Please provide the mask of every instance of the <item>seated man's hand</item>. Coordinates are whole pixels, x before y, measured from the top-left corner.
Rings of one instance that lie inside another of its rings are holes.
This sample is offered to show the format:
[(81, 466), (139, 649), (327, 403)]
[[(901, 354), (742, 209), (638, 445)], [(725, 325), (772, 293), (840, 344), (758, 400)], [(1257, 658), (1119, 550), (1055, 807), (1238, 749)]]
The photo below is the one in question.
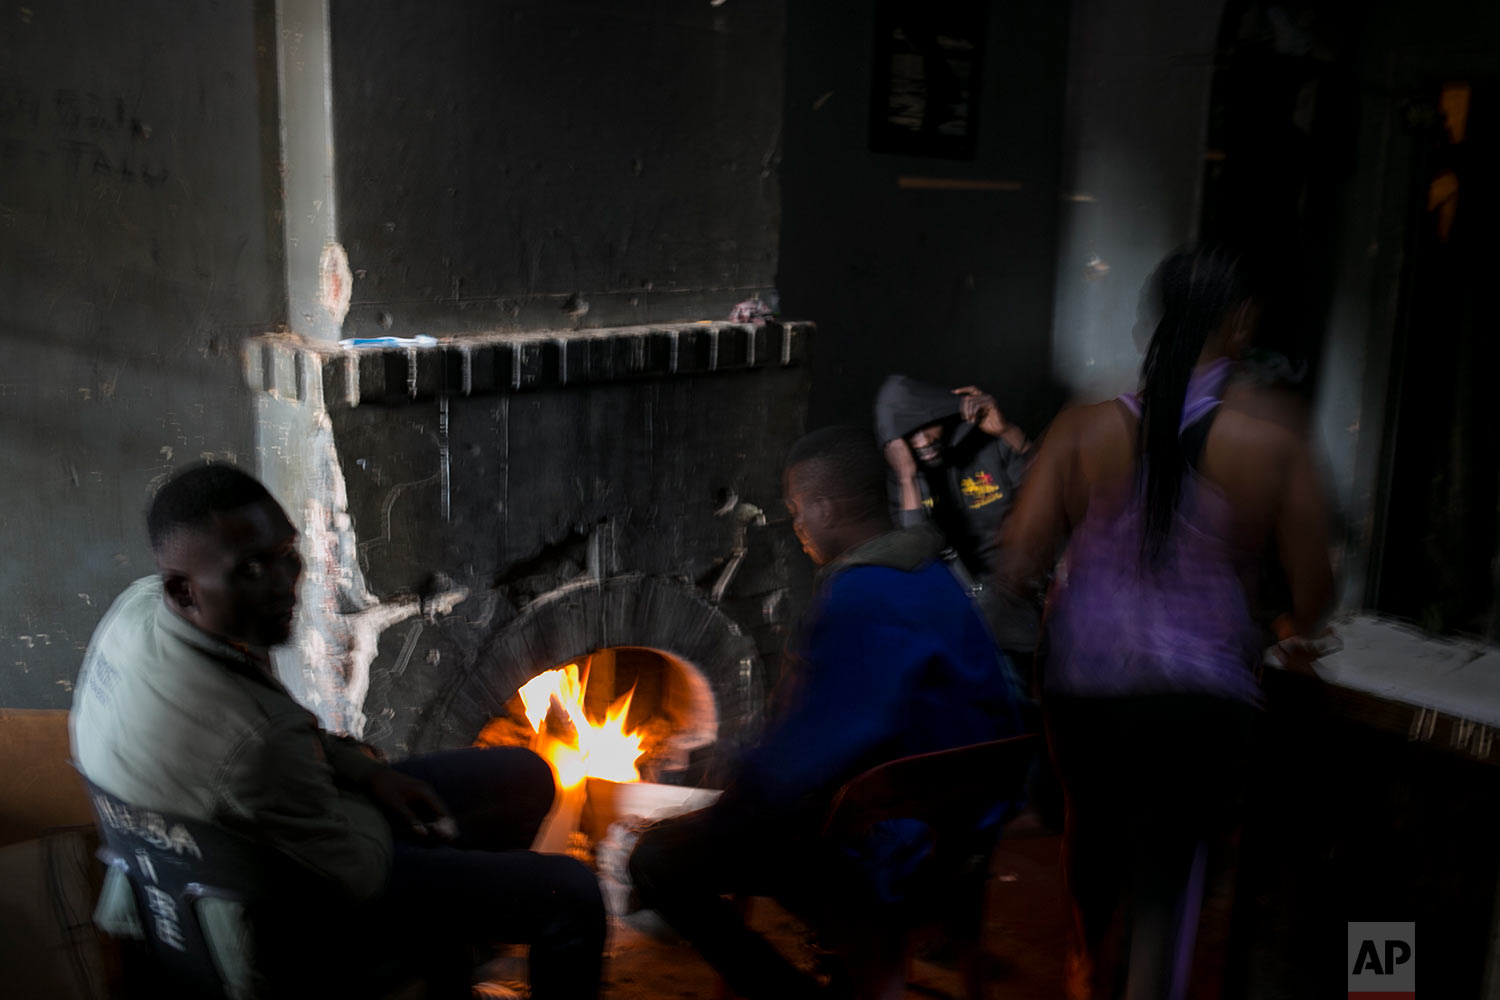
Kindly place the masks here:
[(980, 429), (993, 437), (1000, 437), (1009, 425), (1000, 411), (993, 397), (973, 385), (953, 389), (953, 393), (961, 397), (960, 412), (963, 420), (978, 425)]
[(377, 748), (371, 744), (347, 735), (330, 735), (331, 739), (350, 747), (372, 760), (381, 763), (388, 763), (385, 755)]
[(392, 819), (393, 824), (407, 828), (420, 840), (450, 841), (457, 836), (456, 822), (436, 792), (426, 783), (403, 774), (389, 767), (381, 767), (372, 772), (364, 788), (365, 794)]

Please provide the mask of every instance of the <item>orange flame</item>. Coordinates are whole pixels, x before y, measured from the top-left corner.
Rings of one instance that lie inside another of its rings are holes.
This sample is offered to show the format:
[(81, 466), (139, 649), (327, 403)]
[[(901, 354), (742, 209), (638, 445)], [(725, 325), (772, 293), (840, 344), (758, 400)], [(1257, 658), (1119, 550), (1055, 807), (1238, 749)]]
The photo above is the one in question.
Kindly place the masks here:
[[(620, 782), (637, 782), (641, 778), (636, 763), (642, 755), (642, 735), (635, 731), (626, 732), (625, 727), (634, 687), (608, 707), (603, 723), (595, 723), (586, 715), (583, 699), (587, 684), (575, 663), (540, 674), (518, 690), (528, 722), (537, 734), (533, 747), (554, 766), (561, 788), (574, 788), (590, 777)], [(567, 721), (575, 731), (572, 739), (558, 736), (546, 725), (549, 712)]]

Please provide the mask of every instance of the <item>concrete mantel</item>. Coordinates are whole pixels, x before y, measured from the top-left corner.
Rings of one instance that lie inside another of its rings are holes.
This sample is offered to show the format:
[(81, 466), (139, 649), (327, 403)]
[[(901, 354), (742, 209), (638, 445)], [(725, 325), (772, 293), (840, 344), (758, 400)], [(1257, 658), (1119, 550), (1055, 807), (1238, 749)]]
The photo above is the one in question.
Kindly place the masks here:
[[(738, 512), (779, 503), (781, 459), (805, 427), (812, 323), (684, 323), (563, 330), (508, 330), (343, 346), (294, 334), (268, 334), (249, 341), (243, 361), (256, 406), (256, 468), (300, 529), (305, 570), (296, 638), (278, 657), (279, 676), (330, 730), (352, 732), (392, 753), (407, 753), (438, 729), (459, 746), (473, 740), (475, 715), (444, 721), (449, 694), (476, 670), (492, 685), (497, 678), (556, 666), (539, 646), (559, 637), (528, 638), (524, 649), (505, 644), (506, 628), (536, 598), (581, 574), (666, 581), (726, 615), (744, 639), (735, 655), (693, 664), (708, 678), (721, 713), (719, 739), (733, 742), (753, 724), (761, 697), (778, 676), (786, 623), (781, 609), (807, 591), (805, 561), (785, 520), (749, 528)], [(692, 658), (694, 620), (672, 646), (651, 631), (655, 604), (635, 603), (634, 640)], [(745, 694), (740, 661), (749, 661), (751, 694)], [(503, 714), (503, 700), (482, 705), (482, 713)], [(699, 764), (709, 768), (715, 751), (704, 747)], [(511, 659), (495, 661), (497, 642)]]
[(712, 322), (566, 331), (511, 332), (439, 338), (432, 344), (371, 344), (345, 347), (292, 334), (267, 334), (247, 340), (244, 355), (246, 381), (251, 389), (291, 401), (306, 402), (316, 399), (329, 408), (355, 407), (363, 403), (395, 403), (434, 397), (494, 394), (632, 379), (799, 366), (805, 362), (813, 323), (793, 322), (754, 325)]

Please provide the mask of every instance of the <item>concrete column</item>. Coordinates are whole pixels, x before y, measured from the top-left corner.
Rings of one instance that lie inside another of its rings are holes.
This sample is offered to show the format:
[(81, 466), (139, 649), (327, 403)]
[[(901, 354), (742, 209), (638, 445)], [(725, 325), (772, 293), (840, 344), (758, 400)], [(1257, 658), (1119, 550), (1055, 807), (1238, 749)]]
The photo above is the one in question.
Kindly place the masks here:
[(1062, 205), (1053, 331), (1053, 374), (1076, 395), (1103, 395), (1132, 388), (1151, 326), (1136, 329), (1140, 292), (1153, 269), (1167, 254), (1196, 236), (1200, 205), (1206, 118), (1222, 4), (1219, 0), (1075, 0), (1072, 11), (1061, 188)]
[(276, 25), (281, 147), (280, 166), (282, 181), (289, 325), (294, 332), (320, 340), (338, 340), (349, 299), (352, 280), (343, 250), (336, 241), (336, 218), (328, 0), (276, 0)]

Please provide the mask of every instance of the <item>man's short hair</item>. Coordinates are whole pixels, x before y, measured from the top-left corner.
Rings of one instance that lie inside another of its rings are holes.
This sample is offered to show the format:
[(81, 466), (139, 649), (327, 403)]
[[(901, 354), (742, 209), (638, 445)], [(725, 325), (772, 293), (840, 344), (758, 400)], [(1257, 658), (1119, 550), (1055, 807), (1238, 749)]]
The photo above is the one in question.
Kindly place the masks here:
[(266, 487), (251, 475), (233, 466), (220, 464), (198, 464), (178, 471), (157, 492), (147, 511), (147, 528), (153, 552), (160, 552), (167, 539), (176, 531), (206, 524), (214, 515), (231, 511), (265, 500), (274, 500)]
[(815, 430), (794, 443), (787, 456), (785, 469), (808, 464), (813, 486), (823, 495), (839, 501), (850, 516), (859, 519), (889, 517), (887, 490), (887, 464), (873, 435), (867, 428), (850, 425), (835, 425)]

